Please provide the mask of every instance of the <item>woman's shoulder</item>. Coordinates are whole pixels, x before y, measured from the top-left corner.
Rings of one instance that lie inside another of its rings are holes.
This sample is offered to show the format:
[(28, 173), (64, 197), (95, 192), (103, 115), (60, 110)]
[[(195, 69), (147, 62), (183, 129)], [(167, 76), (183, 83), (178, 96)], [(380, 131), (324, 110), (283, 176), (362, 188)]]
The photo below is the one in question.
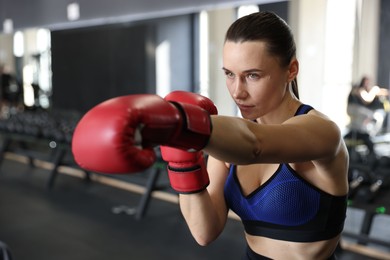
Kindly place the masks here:
[(333, 133), (337, 136), (341, 135), (340, 134), (340, 129), (336, 123), (328, 116), (322, 112), (314, 108), (310, 110), (307, 113), (300, 116), (295, 116), (291, 118), (284, 122), (284, 124), (287, 124), (298, 125), (303, 128), (311, 129), (312, 131), (327, 132), (328, 134)]

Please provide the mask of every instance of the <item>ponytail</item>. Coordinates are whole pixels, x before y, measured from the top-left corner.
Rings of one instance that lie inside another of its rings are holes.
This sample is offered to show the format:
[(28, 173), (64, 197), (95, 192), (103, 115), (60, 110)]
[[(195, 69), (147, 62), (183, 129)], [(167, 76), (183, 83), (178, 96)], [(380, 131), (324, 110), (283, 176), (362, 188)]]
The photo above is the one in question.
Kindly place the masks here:
[(294, 95), (295, 95), (298, 100), (299, 100), (299, 96), (298, 85), (297, 78), (294, 78), (292, 82), (291, 83), (292, 91)]

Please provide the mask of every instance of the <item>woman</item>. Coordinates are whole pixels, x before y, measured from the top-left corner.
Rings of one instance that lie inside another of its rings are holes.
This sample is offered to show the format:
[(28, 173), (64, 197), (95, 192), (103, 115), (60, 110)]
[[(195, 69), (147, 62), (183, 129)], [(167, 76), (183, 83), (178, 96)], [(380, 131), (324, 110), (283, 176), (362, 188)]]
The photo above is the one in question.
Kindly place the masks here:
[[(163, 99), (156, 95), (128, 95), (109, 100), (91, 109), (78, 124), (72, 139), (72, 149), (76, 162), (84, 169), (102, 173), (136, 172), (152, 165), (156, 157), (152, 148), (157, 144), (162, 144), (161, 151), (163, 159), (168, 162), (168, 172), (172, 188), (180, 193), (179, 197), (181, 210), (195, 239), (202, 245), (206, 245), (216, 239), (226, 224), (229, 209), (235, 211), (241, 218), (245, 228), (245, 235), (248, 246), (245, 258), (250, 259), (332, 259), (344, 225), (348, 187), (348, 154), (338, 127), (324, 115), (299, 101), (296, 80), (299, 68), (295, 53), (295, 44), (289, 28), (286, 23), (273, 13), (261, 12), (241, 18), (233, 23), (227, 32), (223, 50), (223, 70), (226, 75), (227, 88), (244, 118), (217, 116), (215, 107), (211, 100), (194, 93), (182, 92), (172, 92)], [(206, 172), (201, 149), (210, 155)]]
[[(349, 139), (351, 134), (356, 134), (358, 139), (366, 140), (366, 144), (370, 142), (366, 139), (379, 134), (383, 128), (384, 122), (389, 109), (388, 90), (380, 87), (371, 85), (369, 78), (365, 75), (361, 80), (359, 85), (353, 86), (348, 96), (348, 101), (347, 112), (350, 118), (349, 128), (351, 133), (350, 133), (345, 136)], [(368, 147), (372, 153), (373, 151), (373, 147)]]
[(380, 100), (386, 98), (387, 95), (388, 97), (388, 90), (384, 88), (380, 88), (379, 86), (375, 86), (371, 84), (369, 79), (367, 76), (363, 76), (357, 89), (355, 95), (359, 99), (359, 103), (364, 106), (368, 108), (373, 110), (378, 109), (383, 109), (383, 102)]
[(268, 12), (259, 12), (239, 19), (233, 23), (227, 32), (223, 50), (223, 70), (226, 76), (227, 88), (241, 112), (243, 119), (223, 116), (212, 116), (213, 129), (209, 143), (204, 150), (210, 155), (207, 167), (211, 182), (206, 190), (198, 193), (180, 195), (180, 207), (193, 236), (200, 245), (206, 245), (216, 239), (225, 226), (229, 208), (236, 212), (242, 219), (245, 229), (245, 235), (248, 246), (245, 259), (334, 259), (334, 252), (339, 241), (345, 218), (348, 187), (347, 171), (348, 167), (348, 154), (339, 130), (335, 123), (318, 111), (299, 102), (296, 80), (299, 68), (293, 36), (287, 24), (275, 14)]

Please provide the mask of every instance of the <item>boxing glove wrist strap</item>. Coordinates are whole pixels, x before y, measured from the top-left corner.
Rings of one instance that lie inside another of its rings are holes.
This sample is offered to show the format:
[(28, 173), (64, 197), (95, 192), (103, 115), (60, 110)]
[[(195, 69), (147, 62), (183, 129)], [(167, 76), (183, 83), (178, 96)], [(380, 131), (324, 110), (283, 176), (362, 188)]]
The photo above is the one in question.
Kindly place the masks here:
[(168, 174), (172, 188), (177, 192), (182, 194), (186, 194), (197, 193), (202, 191), (206, 189), (209, 184), (209, 178), (206, 169), (198, 165), (193, 167), (185, 168), (177, 168), (171, 165), (168, 165)]

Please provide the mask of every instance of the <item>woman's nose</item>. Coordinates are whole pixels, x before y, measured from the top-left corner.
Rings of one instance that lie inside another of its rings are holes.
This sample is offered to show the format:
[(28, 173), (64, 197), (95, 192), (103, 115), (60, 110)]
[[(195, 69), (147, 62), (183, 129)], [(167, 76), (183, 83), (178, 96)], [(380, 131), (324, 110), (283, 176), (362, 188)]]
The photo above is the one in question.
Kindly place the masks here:
[(235, 84), (234, 87), (233, 97), (237, 99), (243, 99), (247, 97), (247, 94), (245, 81), (239, 78), (238, 77), (236, 81), (234, 84)]

